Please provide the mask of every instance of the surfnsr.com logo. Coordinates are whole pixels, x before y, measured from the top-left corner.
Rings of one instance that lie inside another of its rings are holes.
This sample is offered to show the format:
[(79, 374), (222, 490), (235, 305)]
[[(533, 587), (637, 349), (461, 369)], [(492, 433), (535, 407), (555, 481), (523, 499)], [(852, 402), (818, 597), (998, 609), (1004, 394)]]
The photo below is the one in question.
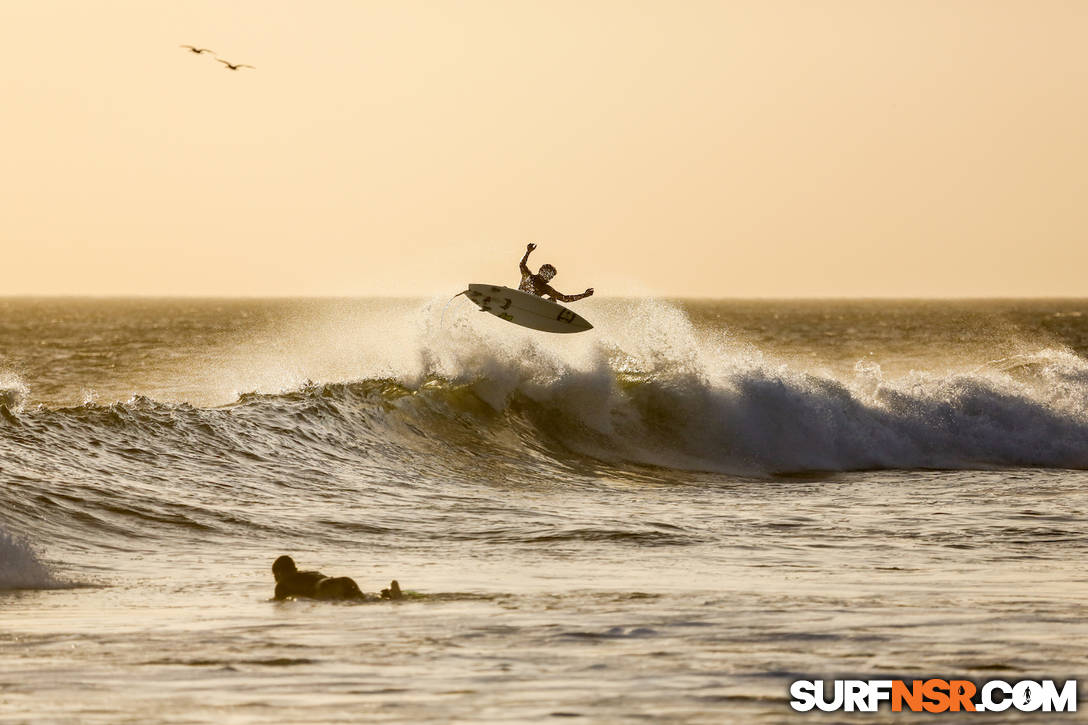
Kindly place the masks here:
[(886, 702), (893, 712), (905, 711), (937, 713), (948, 712), (1001, 712), (1011, 708), (1023, 712), (1075, 712), (1077, 708), (1077, 680), (1067, 680), (1060, 686), (1052, 680), (1008, 682), (1000, 680), (991, 680), (978, 685), (972, 681), (959, 679), (949, 680), (932, 678), (925, 680), (834, 680), (825, 688), (825, 680), (797, 680), (790, 685), (791, 706), (795, 711), (806, 712), (815, 709), (822, 711), (875, 712)]

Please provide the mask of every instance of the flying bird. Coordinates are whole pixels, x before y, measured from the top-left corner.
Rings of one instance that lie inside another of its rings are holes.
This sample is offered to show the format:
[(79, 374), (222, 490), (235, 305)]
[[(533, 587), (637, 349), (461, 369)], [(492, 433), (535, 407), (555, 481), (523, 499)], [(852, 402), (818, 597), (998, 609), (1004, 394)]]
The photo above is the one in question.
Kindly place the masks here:
[(244, 64), (233, 64), (227, 61), (220, 58), (216, 58), (217, 61), (224, 64), (228, 70), (235, 71), (241, 68), (248, 68), (255, 69), (255, 66)]
[(206, 48), (200, 48), (190, 45), (181, 45), (178, 47), (187, 48), (191, 52), (195, 54), (211, 53), (215, 54), (213, 50)]

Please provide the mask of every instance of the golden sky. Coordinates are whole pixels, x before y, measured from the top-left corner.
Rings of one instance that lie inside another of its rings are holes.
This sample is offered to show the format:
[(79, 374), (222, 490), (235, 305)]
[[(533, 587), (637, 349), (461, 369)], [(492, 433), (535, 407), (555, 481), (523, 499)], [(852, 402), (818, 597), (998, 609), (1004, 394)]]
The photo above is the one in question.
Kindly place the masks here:
[[(561, 291), (680, 296), (1086, 296), (1088, 285), (1088, 2), (978, 0), (642, 2), (638, 0), (336, 1), (4, 0), (0, 21), (2, 294), (368, 295), (454, 293), (470, 281), (514, 283), (526, 240), (539, 242), (532, 266), (550, 261), (561, 270), (554, 283)], [(225, 59), (257, 66), (237, 71), (178, 47), (183, 42), (211, 48)]]

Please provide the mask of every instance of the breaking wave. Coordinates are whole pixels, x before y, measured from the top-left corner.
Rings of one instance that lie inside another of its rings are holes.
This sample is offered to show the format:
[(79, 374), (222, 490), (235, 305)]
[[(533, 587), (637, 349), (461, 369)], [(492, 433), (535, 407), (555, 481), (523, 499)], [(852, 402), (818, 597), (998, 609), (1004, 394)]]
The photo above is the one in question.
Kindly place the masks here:
[[(32, 532), (34, 545), (102, 546), (128, 552), (156, 549), (164, 539), (188, 546), (194, 537), (211, 542), (329, 541), (383, 547), (394, 541), (460, 539), (533, 545), (602, 540), (651, 546), (692, 544), (698, 537), (660, 522), (574, 516), (557, 530), (528, 507), (513, 514), (517, 527), (503, 519), (479, 525), (440, 516), (420, 520), (409, 512), (440, 499), (460, 511), (468, 500), (486, 504), (490, 486), (588, 486), (613, 479), (671, 484), (725, 475), (757, 480), (781, 474), (883, 469), (977, 469), (1026, 467), (1088, 469), (1088, 361), (1061, 347), (1045, 347), (954, 372), (889, 375), (869, 361), (839, 374), (772, 357), (718, 329), (697, 329), (680, 309), (649, 301), (640, 305), (593, 308), (601, 334), (545, 340), (511, 327), (481, 327), (466, 310), (438, 328), (437, 302), (366, 336), (386, 347), (359, 349), (339, 330), (330, 330), (336, 345), (321, 345), (321, 330), (297, 346), (323, 365), (328, 379), (280, 386), (316, 369), (272, 369), (266, 386), (216, 405), (161, 400), (138, 394), (123, 402), (100, 403), (90, 394), (82, 405), (54, 406), (28, 403), (27, 385), (11, 376), (0, 385), (0, 462), (4, 476), (0, 515), (7, 531)], [(27, 545), (0, 532), (0, 588), (60, 586)], [(213, 381), (216, 370), (195, 368), (190, 380)], [(259, 355), (246, 353), (241, 358), (259, 368)]]
[(205, 458), (271, 462), (291, 450), (294, 459), (313, 463), (347, 456), (365, 467), (401, 466), (411, 471), (456, 474), (481, 455), (536, 468), (582, 464), (635, 465), (753, 475), (822, 470), (1024, 467), (1088, 468), (1088, 364), (1068, 352), (1049, 350), (993, 364), (982, 370), (941, 376), (919, 372), (887, 381), (875, 364), (859, 365), (851, 381), (794, 370), (786, 365), (733, 361), (712, 371), (684, 365), (663, 369), (637, 369), (630, 360), (603, 350), (593, 366), (577, 367), (525, 356), (516, 363), (480, 354), (458, 378), (431, 375), (415, 379), (377, 378), (345, 383), (309, 384), (287, 393), (242, 395), (235, 403), (215, 409), (163, 403), (139, 396), (125, 403), (10, 412), (0, 425), (0, 445), (9, 447), (17, 440), (35, 448), (61, 446), (90, 455), (116, 457), (118, 465), (156, 459), (184, 467)]

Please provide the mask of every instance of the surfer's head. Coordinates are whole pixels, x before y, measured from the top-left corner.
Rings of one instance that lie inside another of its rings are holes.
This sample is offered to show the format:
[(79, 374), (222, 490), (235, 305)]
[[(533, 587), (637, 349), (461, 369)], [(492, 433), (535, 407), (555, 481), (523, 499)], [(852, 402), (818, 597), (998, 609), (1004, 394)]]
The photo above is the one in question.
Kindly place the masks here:
[(545, 282), (549, 281), (556, 276), (557, 272), (556, 268), (550, 264), (545, 264), (540, 267), (538, 274)]
[(274, 577), (277, 582), (286, 577), (297, 572), (297, 566), (291, 557), (287, 555), (282, 555), (275, 560), (272, 567)]

